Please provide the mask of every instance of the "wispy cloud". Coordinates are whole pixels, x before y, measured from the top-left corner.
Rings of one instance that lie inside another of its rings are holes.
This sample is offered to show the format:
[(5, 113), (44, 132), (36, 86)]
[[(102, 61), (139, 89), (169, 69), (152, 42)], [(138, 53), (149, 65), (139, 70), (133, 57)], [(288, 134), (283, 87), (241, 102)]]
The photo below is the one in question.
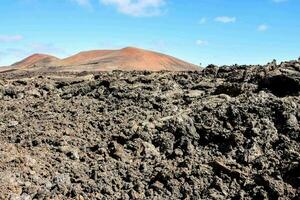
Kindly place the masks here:
[(19, 35), (0, 35), (0, 42), (16, 42), (22, 40), (23, 40), (23, 36)]
[(92, 1), (90, 0), (72, 0), (70, 1), (74, 2), (80, 6), (84, 8), (86, 8), (90, 10), (94, 10), (93, 9)]
[(198, 22), (198, 24), (202, 24), (201, 25), (206, 23), (207, 22), (207, 18), (206, 17), (202, 17)]
[(22, 57), (26, 56), (28, 52), (27, 53), (28, 49), (24, 50), (26, 49), (12, 48), (8, 48), (3, 51), (3, 55), (8, 56), (18, 57)]
[(90, 0), (73, 0), (76, 2), (80, 5), (85, 6), (90, 5)]
[(280, 3), (287, 2), (289, 0), (271, 0), (275, 3)]
[(112, 6), (114, 7), (121, 13), (132, 16), (153, 16), (160, 15), (162, 12), (162, 7), (166, 4), (165, 0), (100, 0), (100, 1), (103, 5)]
[(196, 40), (196, 45), (201, 46), (209, 45), (208, 44), (208, 42), (204, 40)]
[(167, 41), (160, 39), (161, 40), (156, 40), (150, 41), (149, 48), (155, 51), (164, 52), (167, 50), (168, 50), (169, 46), (169, 43)]
[(56, 54), (64, 54), (65, 52), (65, 50), (61, 48), (60, 48), (55, 45), (51, 43), (34, 43), (29, 45), (30, 52), (28, 53), (39, 53)]
[(237, 19), (235, 18), (237, 17), (223, 16), (219, 16), (215, 18), (216, 23), (217, 22), (224, 23), (235, 23)]
[(269, 26), (265, 24), (262, 24), (258, 26), (257, 29), (258, 31), (263, 32), (267, 31), (269, 28)]

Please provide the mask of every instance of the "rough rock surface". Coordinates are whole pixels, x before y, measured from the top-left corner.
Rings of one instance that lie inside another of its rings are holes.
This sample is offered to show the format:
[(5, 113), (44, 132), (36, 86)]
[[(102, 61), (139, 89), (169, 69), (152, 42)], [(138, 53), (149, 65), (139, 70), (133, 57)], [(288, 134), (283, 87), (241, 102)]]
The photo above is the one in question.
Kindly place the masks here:
[(0, 199), (79, 199), (218, 199), (299, 199), (300, 185), (300, 74), (300, 64), (297, 60), (278, 65), (274, 62), (264, 66), (243, 66), (219, 67), (211, 65), (201, 72), (162, 72), (158, 73), (142, 72), (115, 72), (95, 74), (64, 74), (7, 73), (0, 76)]

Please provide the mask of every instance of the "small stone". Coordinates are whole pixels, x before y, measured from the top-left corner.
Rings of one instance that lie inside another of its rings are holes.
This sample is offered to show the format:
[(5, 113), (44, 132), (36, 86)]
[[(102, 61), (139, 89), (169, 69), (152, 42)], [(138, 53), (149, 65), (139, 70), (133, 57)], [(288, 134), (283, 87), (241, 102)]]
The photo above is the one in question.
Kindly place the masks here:
[(162, 182), (157, 181), (156, 182), (152, 184), (153, 189), (157, 191), (162, 190), (164, 188), (164, 184), (160, 183)]
[(37, 161), (35, 159), (28, 155), (27, 155), (25, 156), (24, 157), (24, 162), (26, 163), (23, 163), (27, 166), (32, 167), (36, 165)]
[(205, 93), (204, 91), (200, 90), (191, 90), (184, 96), (186, 96), (190, 98), (195, 98), (203, 96)]
[(246, 151), (244, 155), (246, 157), (244, 158), (246, 162), (250, 163), (263, 154), (262, 150), (261, 150), (260, 146), (258, 146), (255, 142), (254, 144), (250, 149)]
[(183, 151), (182, 150), (177, 148), (177, 150), (176, 148), (174, 152), (175, 154), (175, 155), (179, 156), (183, 156)]
[(31, 196), (25, 193), (22, 194), (22, 195), (14, 199), (17, 200), (31, 200), (32, 199)]
[(49, 180), (47, 180), (44, 185), (46, 185), (44, 186), (48, 189), (51, 189), (53, 185), (52, 184)]
[(71, 185), (71, 180), (68, 174), (60, 174), (56, 176), (55, 175), (53, 182), (58, 185), (63, 185), (67, 187)]
[(159, 143), (159, 148), (162, 153), (165, 153), (169, 155), (173, 153), (173, 152), (175, 137), (172, 133), (166, 132), (162, 132), (159, 136), (156, 142), (158, 145)]
[(16, 126), (20, 123), (17, 121), (11, 121), (8, 123), (8, 127), (11, 128)]
[(77, 150), (69, 146), (60, 146), (58, 149), (58, 151), (66, 154), (66, 157), (67, 155), (70, 159), (74, 160), (78, 160), (80, 158), (79, 154)]
[(225, 94), (220, 94), (219, 97), (226, 100), (226, 101), (230, 101), (232, 99), (229, 95)]
[(139, 193), (134, 190), (131, 190), (129, 194), (131, 199), (143, 199), (143, 196)]
[(31, 186), (31, 182), (26, 181), (24, 184), (25, 187), (30, 187)]
[(130, 160), (130, 156), (125, 152), (124, 147), (120, 144), (114, 141), (114, 142), (111, 143), (110, 148), (110, 152), (111, 156), (117, 159), (120, 159), (122, 161), (128, 161)]
[(109, 186), (104, 186), (104, 187), (101, 192), (104, 194), (112, 195), (113, 193), (113, 191), (111, 187)]
[(42, 86), (42, 89), (46, 91), (50, 91), (55, 89), (55, 87), (51, 84), (46, 84)]
[(147, 142), (143, 142), (144, 150), (145, 150), (146, 158), (156, 157), (160, 157), (160, 153), (159, 152), (155, 147), (153, 144)]
[(288, 116), (287, 123), (288, 127), (293, 128), (299, 128), (299, 126), (298, 121), (296, 116), (292, 114), (289, 114)]
[(260, 133), (260, 129), (258, 128), (252, 128), (251, 130), (254, 135), (254, 136), (258, 136)]
[(78, 160), (80, 158), (78, 152), (76, 150), (72, 150), (68, 152), (67, 155), (67, 156), (73, 160)]
[(37, 173), (35, 171), (31, 170), (29, 172), (30, 175), (35, 175)]
[(78, 198), (78, 200), (84, 200), (84, 197), (81, 195), (79, 195)]
[(15, 96), (19, 99), (23, 99), (24, 97), (24, 93), (21, 92), (19, 93)]
[(35, 97), (40, 97), (41, 96), (40, 92), (36, 89), (32, 89), (34, 90), (30, 90), (26, 93), (29, 95)]
[(183, 137), (180, 143), (180, 145), (183, 150), (186, 154), (193, 155), (195, 152), (195, 147), (192, 145), (191, 140), (185, 137)]

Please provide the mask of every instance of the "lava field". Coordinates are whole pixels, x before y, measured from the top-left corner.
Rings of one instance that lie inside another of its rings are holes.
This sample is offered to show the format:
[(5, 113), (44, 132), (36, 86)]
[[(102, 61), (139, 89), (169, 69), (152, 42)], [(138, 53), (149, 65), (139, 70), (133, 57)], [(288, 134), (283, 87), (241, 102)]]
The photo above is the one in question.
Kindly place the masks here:
[(300, 199), (300, 194), (300, 61), (289, 61), (277, 65), (274, 61), (264, 66), (227, 66), (219, 67), (211, 65), (199, 72), (125, 72), (119, 71), (95, 73), (55, 73), (9, 72), (0, 74), (0, 199), (24, 200), (37, 199), (164, 199), (292, 199)]

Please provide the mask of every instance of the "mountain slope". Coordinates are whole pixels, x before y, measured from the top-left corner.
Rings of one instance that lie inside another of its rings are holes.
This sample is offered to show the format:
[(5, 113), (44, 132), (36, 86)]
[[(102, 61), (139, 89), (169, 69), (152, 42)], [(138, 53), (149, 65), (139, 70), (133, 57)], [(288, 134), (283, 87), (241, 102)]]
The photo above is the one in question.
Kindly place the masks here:
[(58, 60), (58, 64), (63, 66), (80, 65), (84, 65), (91, 62), (92, 60), (103, 57), (104, 56), (113, 52), (113, 50), (93, 50), (91, 51), (87, 51), (81, 52), (79, 53), (64, 59), (63, 59), (59, 61)]
[(193, 71), (198, 70), (198, 67), (194, 65), (170, 56), (155, 52), (131, 47), (127, 47), (119, 50), (98, 50), (82, 52), (73, 56), (69, 57), (65, 59), (59, 60), (52, 65), (55, 66), (61, 66), (63, 71), (101, 71), (122, 70), (126, 71), (137, 70), (162, 71), (160, 70), (181, 71)]
[(92, 71), (108, 71), (117, 70), (130, 71), (135, 70), (139, 71), (143, 70), (152, 71), (159, 71), (163, 70), (172, 71), (195, 71), (200, 69), (199, 67), (179, 59), (164, 54), (132, 47), (129, 47), (117, 50), (95, 50), (82, 52), (64, 59), (59, 59), (52, 56), (41, 54), (35, 54), (11, 66), (24, 70), (51, 71), (69, 71), (73, 72)]
[(23, 69), (27, 69), (35, 67), (42, 67), (48, 64), (56, 61), (59, 60), (59, 59), (53, 56), (44, 54), (34, 54), (12, 65), (12, 67), (20, 68)]

